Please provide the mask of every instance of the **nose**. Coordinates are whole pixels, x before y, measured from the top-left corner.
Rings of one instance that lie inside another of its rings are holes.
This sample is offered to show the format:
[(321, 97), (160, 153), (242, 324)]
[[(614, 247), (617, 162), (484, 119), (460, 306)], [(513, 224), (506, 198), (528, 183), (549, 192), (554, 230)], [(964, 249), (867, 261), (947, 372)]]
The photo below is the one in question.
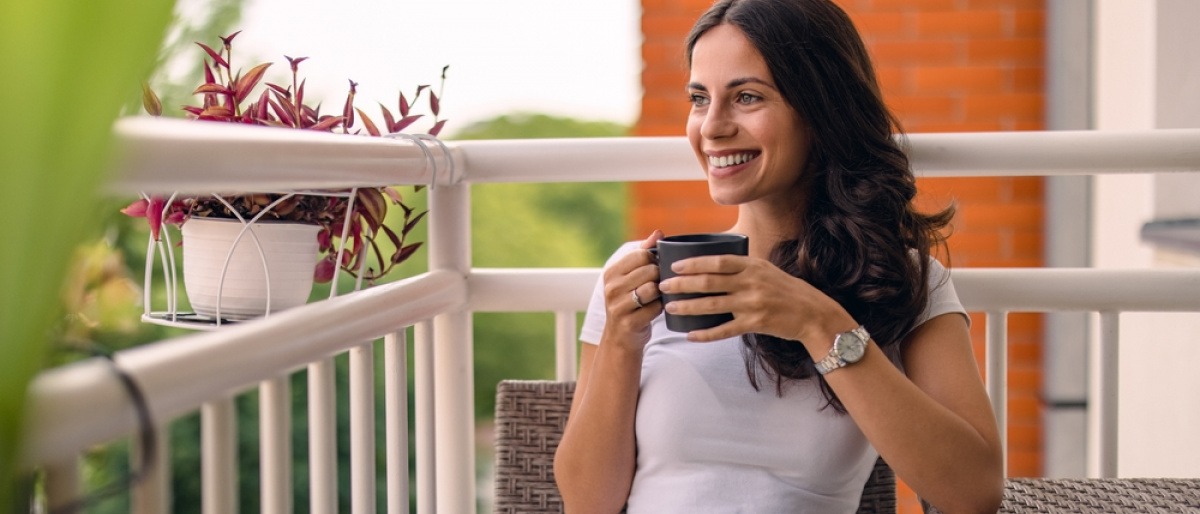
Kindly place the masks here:
[(719, 104), (715, 102), (709, 106), (703, 120), (700, 133), (706, 139), (714, 140), (733, 136), (737, 130), (736, 125), (732, 119), (728, 107)]

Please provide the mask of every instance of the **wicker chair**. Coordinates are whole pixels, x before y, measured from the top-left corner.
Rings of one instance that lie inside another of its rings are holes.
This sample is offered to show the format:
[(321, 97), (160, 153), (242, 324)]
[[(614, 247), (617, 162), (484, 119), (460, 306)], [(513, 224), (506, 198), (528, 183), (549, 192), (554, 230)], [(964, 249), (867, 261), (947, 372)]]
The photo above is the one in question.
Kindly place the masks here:
[[(564, 427), (574, 390), (574, 383), (545, 381), (503, 381), (498, 385), (496, 411), (496, 458), (495, 513), (513, 514), (563, 512), (562, 502), (553, 478), (553, 457)], [(1001, 513), (1163, 513), (1200, 512), (1200, 479), (1024, 479), (1007, 480)], [(894, 473), (880, 459), (865, 487), (858, 513), (894, 513), (896, 509)], [(937, 513), (936, 509), (928, 508), (928, 512)]]
[[(553, 477), (553, 458), (564, 428), (574, 390), (574, 382), (530, 381), (505, 380), (498, 384), (495, 425), (495, 485), (494, 512), (506, 514), (551, 513), (563, 513), (563, 505)], [(858, 512), (862, 514), (875, 513), (894, 514), (896, 509), (894, 473), (880, 458), (867, 483)]]

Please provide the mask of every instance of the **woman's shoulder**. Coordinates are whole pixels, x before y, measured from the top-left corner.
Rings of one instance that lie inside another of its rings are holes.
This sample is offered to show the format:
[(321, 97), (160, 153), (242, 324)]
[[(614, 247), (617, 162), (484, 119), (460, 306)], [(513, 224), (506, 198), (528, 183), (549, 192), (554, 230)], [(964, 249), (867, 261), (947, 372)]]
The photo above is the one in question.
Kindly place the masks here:
[(931, 256), (928, 259), (928, 273), (926, 286), (929, 291), (926, 310), (921, 317), (921, 322), (946, 313), (960, 313), (970, 321), (962, 304), (952, 281), (950, 269), (935, 257)]

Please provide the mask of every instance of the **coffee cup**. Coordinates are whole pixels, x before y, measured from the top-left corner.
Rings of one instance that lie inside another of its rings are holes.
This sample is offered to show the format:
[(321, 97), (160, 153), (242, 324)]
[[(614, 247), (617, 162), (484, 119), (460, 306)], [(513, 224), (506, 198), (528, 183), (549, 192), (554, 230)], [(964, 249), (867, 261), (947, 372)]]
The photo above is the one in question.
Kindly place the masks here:
[[(738, 255), (748, 255), (748, 237), (740, 234), (722, 233), (672, 235), (658, 240), (656, 248), (651, 251), (657, 255), (660, 281), (675, 277), (676, 273), (671, 269), (673, 262), (699, 256), (729, 254)], [(724, 313), (701, 315), (677, 315), (666, 313), (666, 325), (671, 331), (682, 332), (711, 328), (734, 319), (732, 313)], [(723, 293), (688, 293), (684, 294), (663, 294), (664, 305), (673, 301), (725, 294)]]

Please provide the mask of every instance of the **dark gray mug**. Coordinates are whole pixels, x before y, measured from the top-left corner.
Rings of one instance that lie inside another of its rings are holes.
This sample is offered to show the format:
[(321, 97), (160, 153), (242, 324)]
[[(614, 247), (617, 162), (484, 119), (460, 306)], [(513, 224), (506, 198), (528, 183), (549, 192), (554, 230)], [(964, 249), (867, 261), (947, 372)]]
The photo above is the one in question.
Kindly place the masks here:
[[(659, 270), (659, 281), (666, 280), (677, 275), (670, 268), (674, 262), (688, 258), (706, 255), (719, 255), (723, 254), (748, 255), (748, 236), (736, 234), (711, 233), (713, 234), (694, 234), (670, 236), (659, 240), (653, 252), (657, 255)], [(730, 313), (723, 313), (707, 315), (674, 315), (666, 313), (666, 325), (671, 331), (682, 332), (711, 328), (732, 320), (734, 316)], [(677, 300), (719, 295), (724, 293), (703, 294), (692, 293), (688, 294), (663, 294), (664, 304)]]

